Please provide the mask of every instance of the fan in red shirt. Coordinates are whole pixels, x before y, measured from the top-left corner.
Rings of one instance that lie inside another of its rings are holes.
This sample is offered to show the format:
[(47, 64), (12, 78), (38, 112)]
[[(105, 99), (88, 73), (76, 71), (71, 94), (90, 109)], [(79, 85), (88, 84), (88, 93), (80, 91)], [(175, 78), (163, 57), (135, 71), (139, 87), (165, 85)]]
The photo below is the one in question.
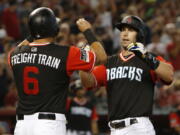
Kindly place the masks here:
[(180, 29), (176, 29), (176, 31), (173, 35), (173, 42), (171, 43), (167, 46), (167, 50), (169, 57), (170, 61), (171, 61), (175, 71), (176, 71), (180, 70)]
[(21, 34), (20, 31), (20, 21), (17, 15), (16, 10), (17, 7), (16, 2), (15, 0), (11, 0), (9, 3), (9, 7), (4, 10), (2, 14), (2, 22), (5, 26), (5, 28), (7, 32), (8, 36), (12, 37), (16, 40), (20, 39)]

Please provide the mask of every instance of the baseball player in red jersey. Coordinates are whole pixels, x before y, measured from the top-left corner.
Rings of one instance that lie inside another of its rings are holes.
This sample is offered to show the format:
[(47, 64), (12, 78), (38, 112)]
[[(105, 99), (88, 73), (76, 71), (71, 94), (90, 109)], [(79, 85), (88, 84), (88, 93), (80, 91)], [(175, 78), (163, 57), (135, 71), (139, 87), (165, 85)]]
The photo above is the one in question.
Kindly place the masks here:
[(94, 52), (81, 49), (74, 47), (60, 46), (54, 43), (56, 36), (59, 30), (58, 20), (51, 9), (44, 7), (39, 8), (31, 12), (28, 23), (31, 35), (33, 41), (27, 45), (22, 45), (29, 42), (26, 40), (12, 51), (9, 56), (9, 63), (12, 69), (18, 92), (19, 99), (17, 109), (17, 121), (14, 133), (16, 135), (66, 135), (66, 119), (64, 115), (70, 75), (76, 70), (82, 70), (88, 72), (92, 70), (94, 64), (101, 63), (106, 59), (106, 55), (100, 43), (96, 39), (90, 29), (91, 25), (87, 21), (83, 19), (79, 19), (77, 22), (78, 27), (84, 34), (92, 48)]
[(155, 81), (160, 80), (167, 84), (171, 83), (173, 79), (173, 69), (171, 65), (165, 61), (162, 57), (158, 56), (146, 51), (143, 44), (145, 35), (144, 28), (144, 23), (139, 17), (135, 16), (125, 16), (121, 22), (115, 26), (120, 30), (120, 40), (122, 47), (122, 51), (115, 55), (109, 57), (105, 65), (98, 66), (93, 69), (92, 73), (86, 73), (81, 70), (80, 74), (83, 84), (87, 87), (91, 87), (106, 86), (107, 90), (108, 102), (109, 122), (108, 124), (111, 130), (111, 135), (156, 135), (152, 124), (149, 118), (152, 112), (154, 89)]

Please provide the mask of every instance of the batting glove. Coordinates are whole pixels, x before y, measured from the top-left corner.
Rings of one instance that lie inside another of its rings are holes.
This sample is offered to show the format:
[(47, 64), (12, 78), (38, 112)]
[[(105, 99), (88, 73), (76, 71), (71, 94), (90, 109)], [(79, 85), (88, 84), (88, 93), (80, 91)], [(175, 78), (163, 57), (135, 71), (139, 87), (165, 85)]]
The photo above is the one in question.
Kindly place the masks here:
[(137, 43), (132, 43), (128, 45), (128, 48), (127, 46), (128, 51), (134, 52), (135, 54), (139, 56), (144, 57), (144, 56), (147, 52), (143, 44), (141, 43), (135, 42)]
[(156, 59), (156, 55), (152, 53), (146, 51), (146, 50), (143, 44), (141, 43), (132, 43), (128, 45), (127, 49), (130, 51), (136, 53), (134, 54), (141, 58), (144, 62), (148, 64), (152, 70), (153, 70), (157, 69), (160, 63), (160, 61)]

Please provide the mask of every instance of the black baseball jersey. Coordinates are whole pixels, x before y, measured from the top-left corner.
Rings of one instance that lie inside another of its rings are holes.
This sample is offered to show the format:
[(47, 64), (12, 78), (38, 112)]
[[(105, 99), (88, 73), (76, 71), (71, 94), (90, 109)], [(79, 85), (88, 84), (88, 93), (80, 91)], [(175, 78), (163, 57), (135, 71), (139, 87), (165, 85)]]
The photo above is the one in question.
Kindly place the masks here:
[[(97, 120), (97, 115), (95, 109), (95, 108), (91, 102), (87, 100), (83, 103), (81, 102), (80, 104), (77, 98), (72, 99), (74, 100), (68, 101), (71, 103), (68, 103), (69, 105), (67, 113), (68, 125), (67, 124), (68, 129), (72, 130), (73, 132), (73, 130), (80, 131), (91, 131), (91, 120)], [(78, 125), (77, 123), (78, 121)]]
[(154, 89), (155, 73), (152, 72), (147, 64), (138, 57), (133, 54), (127, 58), (123, 57), (121, 52), (119, 55), (115, 55), (108, 58), (107, 64), (102, 66), (98, 66), (94, 68), (93, 73), (99, 86), (104, 85), (107, 87), (108, 102), (109, 120), (114, 120), (127, 118), (129, 117), (148, 116), (152, 113), (153, 97), (154, 93)]
[(9, 61), (13, 71), (14, 77), (18, 91), (19, 100), (18, 101), (17, 114), (32, 114), (38, 112), (48, 112), (61, 113), (65, 113), (65, 108), (68, 89), (69, 80), (69, 76), (71, 75), (74, 70), (82, 70), (87, 71), (91, 70), (94, 64), (94, 55), (92, 52), (88, 52), (84, 50), (80, 50), (79, 48), (73, 47), (60, 46), (53, 43), (39, 44), (35, 44), (31, 43), (30, 45), (26, 46), (16, 47), (10, 54)]

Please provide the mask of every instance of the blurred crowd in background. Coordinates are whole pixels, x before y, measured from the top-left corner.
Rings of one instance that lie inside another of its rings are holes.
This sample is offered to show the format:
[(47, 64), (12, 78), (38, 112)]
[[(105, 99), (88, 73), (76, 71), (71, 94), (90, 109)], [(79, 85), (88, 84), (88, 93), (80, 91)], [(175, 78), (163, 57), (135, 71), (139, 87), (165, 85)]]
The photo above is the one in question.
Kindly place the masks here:
[[(163, 56), (167, 60), (171, 62), (175, 70), (174, 82), (169, 86), (164, 85), (160, 82), (156, 83), (153, 117), (155, 117), (155, 128), (157, 122), (159, 127), (156, 130), (158, 135), (176, 135), (180, 134), (180, 0), (1, 0), (0, 3), (0, 134), (7, 133), (12, 133), (13, 131), (15, 119), (15, 111), (17, 100), (17, 93), (12, 74), (7, 60), (8, 56), (8, 52), (29, 35), (29, 31), (27, 25), (29, 13), (34, 9), (41, 6), (50, 7), (55, 13), (57, 17), (61, 18), (60, 31), (56, 40), (59, 45), (83, 47), (87, 42), (82, 33), (80, 33), (76, 25), (76, 20), (82, 17), (88, 20), (93, 25), (93, 29), (98, 39), (102, 41), (107, 54), (110, 55), (117, 53), (121, 48), (119, 40), (119, 31), (114, 26), (115, 23), (121, 20), (121, 18), (127, 15), (136, 15), (142, 18), (146, 24), (146, 41), (145, 45), (148, 51), (154, 52), (155, 54)], [(87, 98), (92, 101), (96, 108), (98, 119), (96, 120), (98, 124), (99, 134), (108, 134), (107, 119), (107, 101), (105, 88), (101, 88), (98, 90), (88, 91)], [(72, 83), (79, 78), (76, 72), (71, 79)], [(70, 89), (70, 98), (74, 98), (73, 90)], [(164, 122), (159, 125), (158, 121), (162, 117)]]

